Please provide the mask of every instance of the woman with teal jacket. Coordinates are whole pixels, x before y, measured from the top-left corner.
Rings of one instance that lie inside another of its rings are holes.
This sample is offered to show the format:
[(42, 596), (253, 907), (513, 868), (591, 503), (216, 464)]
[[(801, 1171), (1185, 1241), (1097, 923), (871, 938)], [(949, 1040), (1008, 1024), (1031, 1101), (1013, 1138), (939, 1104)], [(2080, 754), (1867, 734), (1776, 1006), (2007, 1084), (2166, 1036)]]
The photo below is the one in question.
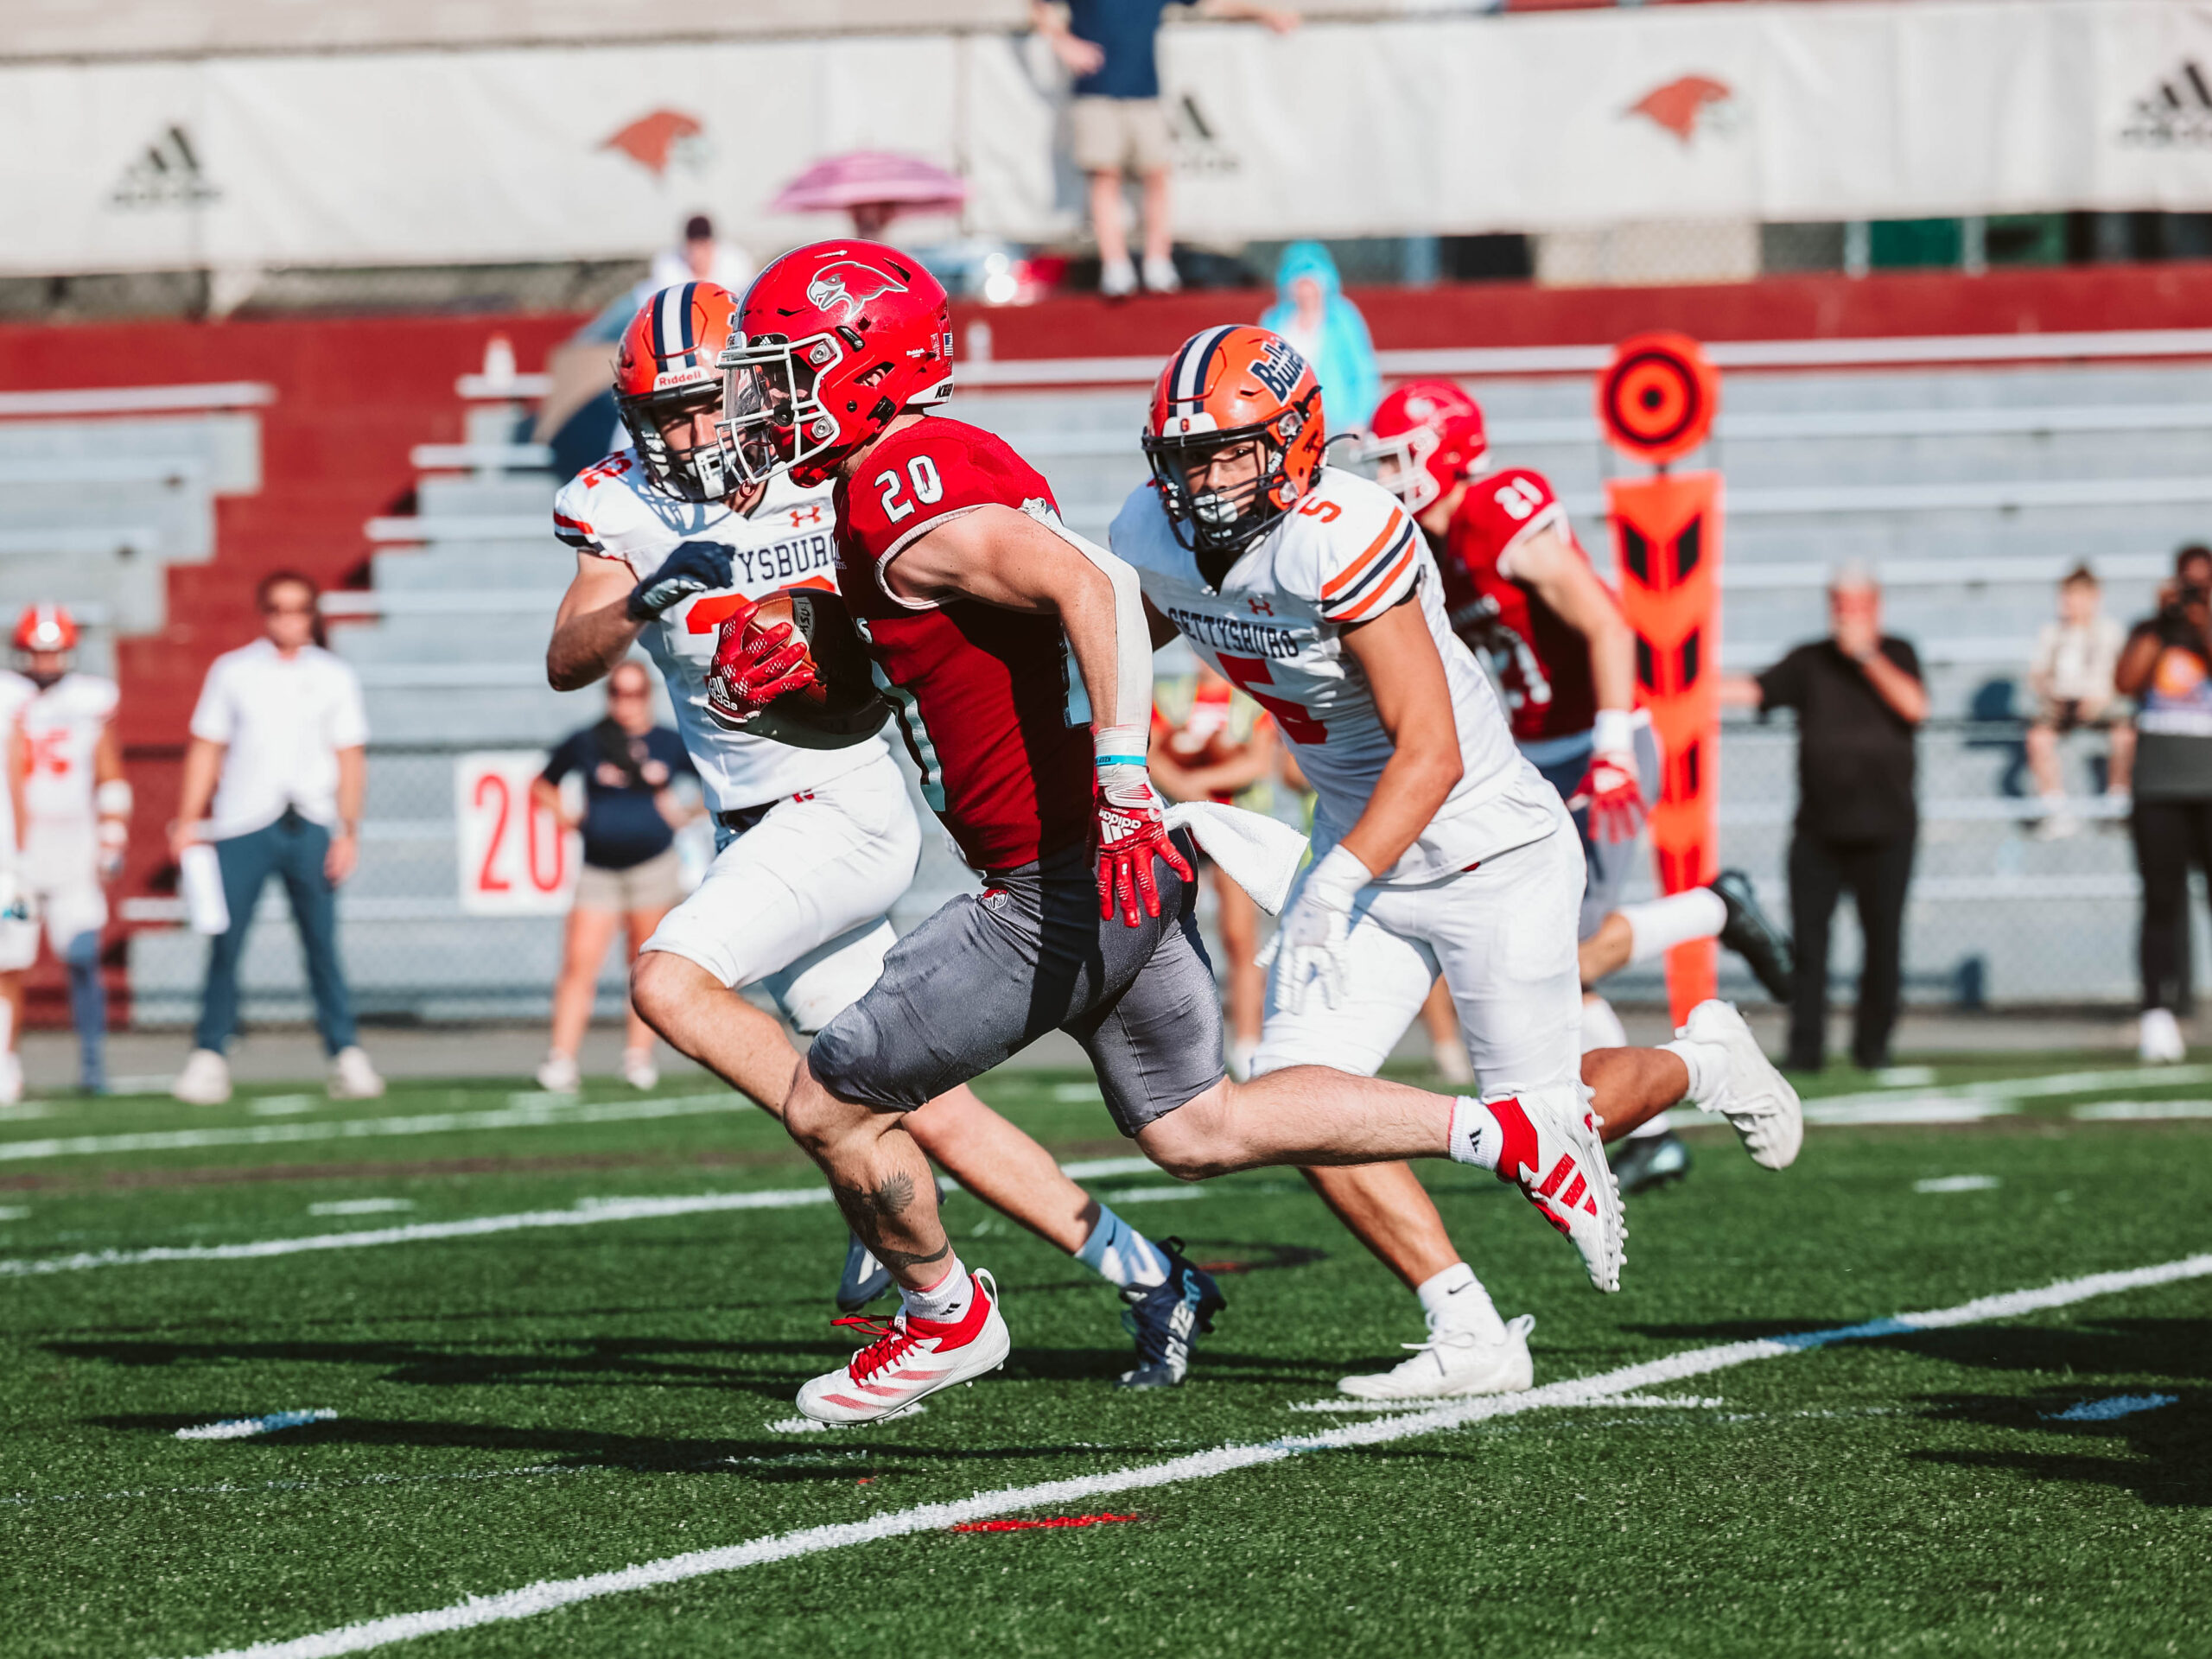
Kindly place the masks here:
[(1308, 360), (1319, 380), (1330, 435), (1364, 428), (1381, 394), (1379, 370), (1370, 332), (1357, 308), (1343, 295), (1338, 270), (1325, 247), (1315, 241), (1299, 241), (1285, 248), (1277, 270), (1277, 303), (1264, 313), (1260, 324), (1284, 338)]

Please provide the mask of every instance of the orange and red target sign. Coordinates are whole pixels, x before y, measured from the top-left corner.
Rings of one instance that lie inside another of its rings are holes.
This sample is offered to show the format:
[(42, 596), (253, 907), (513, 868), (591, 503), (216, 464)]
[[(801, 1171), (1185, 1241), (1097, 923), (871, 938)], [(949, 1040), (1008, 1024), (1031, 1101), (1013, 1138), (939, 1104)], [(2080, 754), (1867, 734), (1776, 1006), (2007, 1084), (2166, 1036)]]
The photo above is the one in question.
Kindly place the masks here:
[[(1649, 823), (1661, 891), (1670, 894), (1709, 882), (1718, 872), (1717, 823), (1722, 489), (1718, 472), (1668, 474), (1666, 465), (1703, 443), (1718, 409), (1719, 379), (1695, 342), (1678, 334), (1654, 333), (1623, 342), (1599, 382), (1599, 412), (1609, 436), (1623, 452), (1661, 468), (1656, 477), (1607, 480), (1606, 489), (1624, 609), (1637, 636), (1637, 676), (1640, 704), (1649, 711), (1663, 760), (1662, 792)], [(1710, 939), (1675, 947), (1667, 955), (1669, 1001), (1677, 1024), (1717, 986), (1717, 947)]]

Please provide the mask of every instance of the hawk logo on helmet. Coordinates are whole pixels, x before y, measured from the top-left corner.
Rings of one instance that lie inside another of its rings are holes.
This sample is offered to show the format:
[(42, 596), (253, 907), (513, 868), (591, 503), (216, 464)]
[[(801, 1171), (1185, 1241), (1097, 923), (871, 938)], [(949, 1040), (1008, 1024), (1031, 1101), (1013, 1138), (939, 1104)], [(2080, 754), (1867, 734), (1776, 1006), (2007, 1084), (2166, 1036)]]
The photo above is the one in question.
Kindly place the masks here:
[(806, 289), (808, 301), (823, 312), (838, 306), (844, 307), (843, 323), (851, 324), (861, 314), (868, 302), (887, 293), (907, 293), (907, 285), (885, 272), (851, 258), (829, 263), (814, 275)]

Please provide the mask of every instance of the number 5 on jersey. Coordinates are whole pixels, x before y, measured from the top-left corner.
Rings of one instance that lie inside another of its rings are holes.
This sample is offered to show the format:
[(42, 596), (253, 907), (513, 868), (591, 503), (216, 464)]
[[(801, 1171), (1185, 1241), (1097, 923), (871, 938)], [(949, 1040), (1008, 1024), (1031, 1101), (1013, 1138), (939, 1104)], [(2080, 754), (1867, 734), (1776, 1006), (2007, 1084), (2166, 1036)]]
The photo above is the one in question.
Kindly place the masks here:
[(1294, 742), (1318, 746), (1326, 741), (1325, 724), (1313, 718), (1304, 707), (1261, 689), (1274, 685), (1266, 659), (1220, 653), (1217, 658), (1222, 673), (1272, 716), (1286, 736)]

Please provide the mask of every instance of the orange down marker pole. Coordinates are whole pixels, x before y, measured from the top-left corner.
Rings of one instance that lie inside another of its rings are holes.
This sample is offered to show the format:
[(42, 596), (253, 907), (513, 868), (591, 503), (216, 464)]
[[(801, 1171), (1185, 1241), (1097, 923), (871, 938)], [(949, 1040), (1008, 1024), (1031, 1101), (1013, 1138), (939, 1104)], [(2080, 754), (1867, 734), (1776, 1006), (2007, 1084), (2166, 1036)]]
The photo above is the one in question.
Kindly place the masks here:
[[(1606, 489), (1624, 609), (1635, 632), (1639, 701), (1650, 715), (1662, 761), (1662, 798), (1649, 822), (1661, 892), (1671, 894), (1708, 882), (1718, 874), (1717, 812), (1719, 775), (1719, 571), (1722, 552), (1722, 488), (1718, 472), (1669, 474), (1667, 464), (1704, 442), (1718, 407), (1718, 377), (1694, 342), (1677, 334), (1649, 334), (1623, 342), (1599, 385), (1599, 416), (1616, 446), (1659, 468), (1652, 478), (1607, 480)], [(1668, 951), (1667, 973), (1672, 1015), (1676, 1025), (1717, 988), (1717, 945), (1707, 939), (1677, 946)]]

